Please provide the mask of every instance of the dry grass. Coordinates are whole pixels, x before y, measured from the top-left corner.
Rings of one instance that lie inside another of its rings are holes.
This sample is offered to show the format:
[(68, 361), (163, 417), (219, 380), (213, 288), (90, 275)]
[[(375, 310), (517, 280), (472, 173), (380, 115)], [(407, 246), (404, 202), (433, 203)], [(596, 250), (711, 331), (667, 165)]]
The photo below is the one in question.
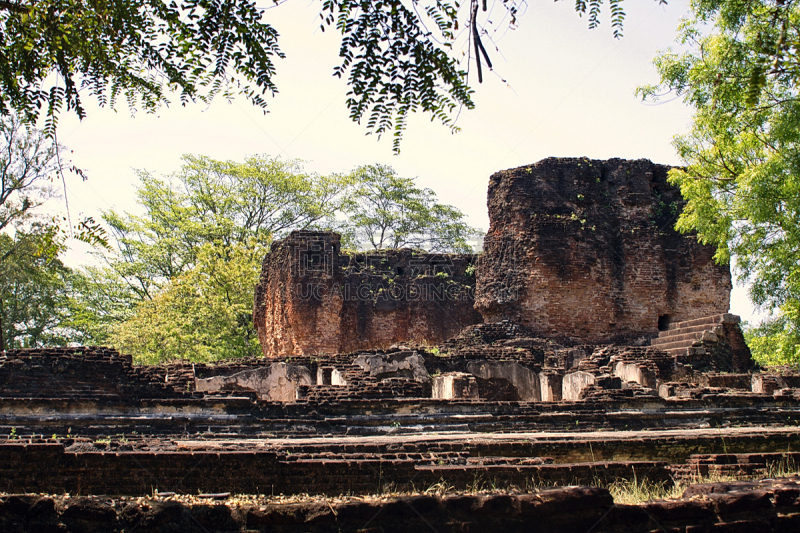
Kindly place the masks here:
[(615, 503), (622, 504), (639, 504), (652, 500), (680, 498), (687, 487), (691, 484), (725, 482), (789, 477), (794, 476), (800, 476), (800, 464), (791, 458), (785, 457), (778, 461), (767, 463), (765, 471), (752, 475), (734, 475), (712, 471), (707, 475), (698, 477), (688, 482), (681, 482), (670, 485), (664, 482), (653, 482), (645, 480), (640, 481), (635, 478), (630, 480), (618, 480), (608, 485), (598, 483), (598, 486), (605, 486), (613, 496)]
[(653, 482), (645, 480), (640, 481), (635, 478), (630, 480), (618, 480), (606, 486), (617, 504), (637, 504), (652, 500), (679, 498), (685, 489), (685, 486), (678, 484), (669, 484), (665, 482)]

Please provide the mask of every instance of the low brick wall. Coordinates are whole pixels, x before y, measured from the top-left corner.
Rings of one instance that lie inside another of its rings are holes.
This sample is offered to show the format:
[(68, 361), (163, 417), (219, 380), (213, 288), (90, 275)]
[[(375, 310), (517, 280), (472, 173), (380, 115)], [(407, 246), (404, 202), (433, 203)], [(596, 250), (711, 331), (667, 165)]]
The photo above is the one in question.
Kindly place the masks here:
[(567, 533), (584, 532), (607, 533), (745, 531), (793, 532), (800, 528), (800, 478), (761, 481), (691, 485), (680, 500), (653, 501), (638, 505), (616, 505), (607, 489), (595, 487), (573, 487), (517, 494), (473, 494), (421, 495), (386, 498), (308, 498), (296, 502), (266, 497), (229, 499), (223, 493), (202, 498), (160, 497), (119, 499), (104, 497), (76, 497), (25, 495), (0, 496), (0, 530), (18, 533), (45, 531), (79, 531), (87, 533), (112, 533), (135, 530), (140, 533), (195, 532), (348, 532), (365, 531), (386, 532), (431, 531), (444, 532), (482, 531)]
[(265, 451), (215, 452), (211, 451), (99, 452), (76, 453), (66, 452), (61, 444), (8, 444), (0, 446), (0, 491), (87, 494), (148, 495), (155, 490), (184, 493), (213, 492), (288, 494), (362, 494), (379, 493), (388, 488), (407, 491), (424, 489), (441, 482), (460, 489), (474, 486), (476, 482), (533, 487), (543, 484), (579, 484), (633, 477), (663, 481), (670, 479), (666, 463), (648, 461), (569, 464), (475, 464), (447, 465), (447, 454), (443, 454), (438, 465), (436, 459), (421, 461), (415, 457), (384, 459), (379, 453), (370, 458), (358, 459), (321, 454), (312, 459), (302, 458), (295, 460), (290, 454)]

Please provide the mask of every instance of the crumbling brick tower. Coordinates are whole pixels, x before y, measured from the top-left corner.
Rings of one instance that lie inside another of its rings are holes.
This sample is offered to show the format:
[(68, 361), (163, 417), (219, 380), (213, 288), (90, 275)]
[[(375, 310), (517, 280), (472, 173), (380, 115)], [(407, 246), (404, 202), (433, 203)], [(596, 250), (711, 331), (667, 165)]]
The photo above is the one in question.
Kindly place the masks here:
[(255, 290), (254, 322), (265, 357), (345, 353), (365, 349), (387, 348), (394, 343), (412, 341), (436, 344), (456, 335), (463, 327), (480, 322), (481, 316), (474, 308), (474, 254), (431, 254), (408, 249), (347, 253), (340, 251), (340, 236), (332, 232), (294, 231), (284, 240), (273, 243), (271, 252), (264, 259), (260, 281)]
[(583, 158), (548, 158), (535, 164), (495, 173), (490, 179), (488, 198), (490, 225), (477, 271), (476, 306), (487, 322), (509, 319), (533, 328), (540, 336), (585, 342), (628, 342), (652, 337), (672, 322), (728, 312), (731, 286), (730, 267), (713, 263), (714, 248), (699, 244), (694, 235), (681, 235), (672, 228), (684, 203), (678, 189), (667, 182), (668, 167), (645, 160), (591, 160)]

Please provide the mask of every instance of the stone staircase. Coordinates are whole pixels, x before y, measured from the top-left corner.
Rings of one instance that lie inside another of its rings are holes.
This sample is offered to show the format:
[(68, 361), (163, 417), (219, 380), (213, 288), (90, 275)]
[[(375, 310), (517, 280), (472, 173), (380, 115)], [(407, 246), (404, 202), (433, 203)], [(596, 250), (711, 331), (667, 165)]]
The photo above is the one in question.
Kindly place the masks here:
[(717, 337), (713, 330), (720, 324), (724, 322), (738, 323), (740, 317), (726, 313), (708, 316), (681, 322), (672, 323), (667, 330), (659, 332), (659, 336), (651, 340), (651, 345), (674, 356), (687, 355), (695, 342), (706, 340), (716, 341)]

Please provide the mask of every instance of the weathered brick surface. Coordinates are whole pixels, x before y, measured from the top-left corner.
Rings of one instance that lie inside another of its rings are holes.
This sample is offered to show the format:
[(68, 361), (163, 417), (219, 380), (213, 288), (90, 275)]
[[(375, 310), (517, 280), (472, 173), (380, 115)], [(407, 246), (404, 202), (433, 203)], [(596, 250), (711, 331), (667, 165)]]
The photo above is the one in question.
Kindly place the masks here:
[(191, 365), (133, 366), (130, 355), (122, 355), (113, 349), (102, 347), (77, 347), (19, 350), (0, 352), (0, 398), (82, 398), (93, 399), (126, 397), (151, 398), (171, 398), (187, 396), (190, 391), (189, 383), (193, 380)]
[(713, 263), (714, 248), (698, 244), (695, 236), (678, 234), (672, 227), (683, 202), (677, 189), (666, 182), (668, 167), (645, 161), (550, 158), (530, 166), (499, 172), (490, 177), (488, 205), (491, 224), (477, 270), (476, 307), (488, 323), (507, 318), (531, 328), (538, 336), (588, 342), (607, 342), (655, 336), (668, 322), (727, 312), (731, 287), (730, 268)]
[(756, 482), (724, 483), (691, 486), (681, 499), (652, 501), (637, 505), (616, 504), (608, 490), (597, 487), (573, 487), (509, 494), (485, 493), (359, 498), (332, 498), (321, 496), (292, 501), (260, 496), (253, 502), (240, 503), (224, 494), (202, 498), (155, 496), (135, 499), (25, 495), (0, 495), (0, 530), (11, 533), (50, 531), (79, 531), (88, 533), (138, 531), (146, 533), (227, 531), (268, 532), (354, 532), (358, 531), (399, 532), (431, 530), (442, 532), (488, 531), (572, 533), (577, 531), (632, 533), (664, 531), (684, 533), (732, 531), (755, 532), (795, 532), (800, 524), (800, 478), (791, 478)]
[(454, 336), (465, 326), (480, 322), (480, 315), (473, 309), (475, 277), (470, 266), (476, 261), (474, 256), (417, 253), (407, 249), (370, 253), (345, 254), (340, 251), (338, 234), (329, 232), (293, 232), (287, 239), (275, 243), (264, 261), (260, 281), (256, 288), (254, 321), (265, 356), (272, 358), (287, 355), (312, 354), (335, 354), (367, 349), (386, 348), (395, 343), (410, 341), (437, 343)]
[[(628, 436), (625, 432), (607, 432), (601, 435), (533, 434), (481, 437), (468, 433), (435, 439), (407, 437), (316, 439), (261, 439), (249, 442), (231, 437), (227, 440), (136, 440), (123, 444), (117, 438), (113, 444), (63, 438), (63, 442), (20, 440), (0, 444), (0, 492), (29, 492), (142, 495), (157, 490), (184, 493), (210, 492), (311, 494), (374, 493), (388, 487), (406, 491), (443, 482), (461, 489), (474, 487), (476, 482), (523, 487), (610, 482), (619, 478), (670, 482), (671, 474), (689, 480), (694, 473), (711, 473), (710, 465), (738, 465), (741, 473), (761, 474), (770, 462), (794, 460), (784, 454), (764, 450), (777, 450), (796, 439), (797, 433), (772, 431), (768, 436), (742, 433), (728, 435), (724, 448), (713, 431), (664, 434), (650, 431)], [(695, 455), (695, 450), (728, 451), (748, 450), (737, 455)], [(730, 469), (719, 472), (737, 473)]]
[(230, 501), (202, 503), (195, 498), (191, 503), (158, 497), (135, 500), (79, 497), (75, 498), (14, 495), (0, 497), (0, 528), (10, 533), (26, 533), (36, 531), (79, 531), (87, 533), (112, 533), (134, 531), (146, 533), (189, 532), (326, 532), (330, 531), (353, 532), (361, 531), (390, 532), (421, 531), (425, 528), (443, 532), (500, 530), (505, 531), (529, 531), (532, 522), (550, 532), (587, 531), (613, 507), (613, 500), (607, 490), (593, 487), (573, 487), (530, 494), (417, 495), (397, 498), (343, 499), (312, 498), (297, 502), (266, 502), (256, 505), (236, 505)]
[(568, 464), (518, 464), (517, 460), (502, 464), (485, 464), (474, 461), (461, 464), (447, 464), (453, 459), (447, 453), (400, 457), (396, 454), (336, 454), (303, 456), (277, 451), (162, 451), (140, 452), (65, 452), (63, 446), (55, 444), (5, 444), (0, 447), (0, 491), (93, 494), (143, 495), (155, 490), (185, 493), (210, 492), (297, 494), (361, 494), (380, 493), (386, 486), (409, 492), (416, 486), (427, 487), (443, 481), (464, 490), (480, 478), (487, 481), (521, 486), (560, 483), (584, 484), (599, 480), (611, 481), (636, 475), (641, 479), (664, 481), (670, 478), (665, 463), (623, 461)]
[(673, 477), (677, 479), (693, 481), (710, 477), (729, 477), (733, 479), (739, 479), (746, 476), (753, 477), (760, 476), (762, 477), (781, 472), (796, 472), (800, 466), (800, 452), (785, 452), (760, 453), (693, 454), (684, 464), (672, 466)]

